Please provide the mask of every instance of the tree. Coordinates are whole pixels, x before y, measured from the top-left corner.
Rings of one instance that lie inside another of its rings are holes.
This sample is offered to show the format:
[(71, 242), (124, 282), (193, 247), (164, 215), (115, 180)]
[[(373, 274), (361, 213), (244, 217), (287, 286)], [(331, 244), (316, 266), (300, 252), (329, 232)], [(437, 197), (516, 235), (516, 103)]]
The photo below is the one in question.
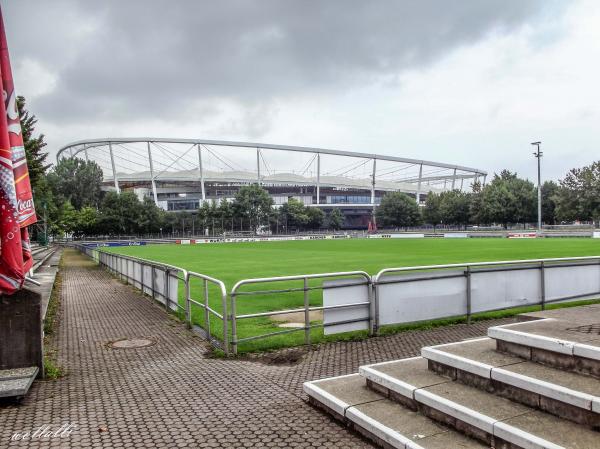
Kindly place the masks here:
[(164, 214), (162, 224), (162, 228), (165, 232), (169, 232), (174, 233), (175, 231), (175, 227), (178, 226), (178, 213), (174, 212), (168, 212)]
[(322, 210), (317, 207), (307, 207), (306, 209), (308, 221), (307, 222), (307, 226), (311, 229), (317, 229), (321, 228), (325, 219), (325, 214)]
[(58, 218), (58, 213), (46, 177), (46, 172), (49, 166), (46, 162), (48, 154), (42, 150), (46, 147), (43, 134), (34, 135), (37, 122), (37, 118), (26, 109), (26, 99), (20, 95), (17, 99), (17, 107), (20, 119), (21, 131), (28, 169), (30, 183), (32, 190), (35, 207), (38, 215), (38, 224), (30, 227), (32, 238), (44, 243), (46, 243), (46, 236), (42, 231), (45, 220), (47, 228), (51, 228), (48, 224), (51, 215)]
[(564, 179), (559, 181), (560, 187), (555, 197), (556, 209), (557, 218), (562, 221), (600, 221), (600, 161), (596, 161), (590, 165), (577, 169), (573, 169), (567, 173)]
[(77, 212), (70, 202), (66, 200), (61, 206), (58, 213), (59, 217), (55, 224), (54, 230), (54, 234), (57, 235), (64, 236), (70, 234), (76, 230), (77, 224)]
[(221, 221), (223, 230), (228, 229), (233, 229), (233, 223), (234, 211), (231, 203), (225, 199), (222, 199), (219, 205), (218, 211), (218, 215)]
[(201, 234), (204, 235), (209, 225), (212, 221), (213, 215), (212, 217), (213, 210), (212, 210), (210, 202), (206, 200), (207, 201), (203, 201), (198, 211), (198, 220), (202, 230)]
[(36, 138), (34, 135), (37, 118), (26, 109), (26, 99), (22, 96), (17, 96), (17, 106), (20, 118), (22, 134), (27, 161), (30, 181), (33, 190), (37, 194), (43, 182), (45, 186), (45, 177), (46, 171), (50, 165), (46, 163), (48, 153), (42, 151), (47, 144), (44, 141), (44, 134), (39, 134)]
[(101, 187), (103, 176), (102, 170), (98, 164), (92, 161), (87, 161), (77, 158), (65, 158), (60, 160), (49, 174), (48, 179), (49, 184), (57, 201), (61, 202), (67, 200), (78, 210), (85, 206), (98, 207), (101, 201), (102, 192)]
[(442, 216), (440, 208), (441, 203), (440, 199), (440, 195), (430, 191), (427, 195), (423, 212), (423, 220), (427, 223), (433, 225), (434, 229), (442, 221)]
[(556, 220), (556, 197), (558, 193), (559, 189), (558, 184), (553, 181), (546, 181), (542, 186), (542, 222), (548, 224), (555, 224)]
[(147, 233), (153, 233), (158, 232), (162, 224), (161, 209), (157, 207), (154, 201), (148, 197), (145, 196), (139, 208), (139, 216), (137, 222), (137, 226), (140, 232)]
[(479, 181), (475, 181), (472, 186), (472, 193), (470, 194), (469, 211), (469, 222), (478, 225), (482, 222), (481, 215), (482, 217), (483, 201), (482, 185)]
[(77, 219), (76, 228), (74, 232), (77, 237), (93, 235), (97, 233), (98, 217), (98, 211), (94, 208), (87, 206), (81, 209), (77, 214)]
[(336, 208), (329, 213), (328, 218), (328, 223), (327, 227), (334, 230), (338, 230), (342, 228), (344, 221), (344, 216), (340, 210)]
[(486, 223), (502, 223), (506, 229), (509, 223), (525, 223), (535, 220), (536, 200), (536, 191), (534, 185), (529, 181), (517, 177), (516, 173), (512, 173), (504, 169), (499, 175), (495, 174), (492, 182), (485, 186), (482, 191), (482, 198), (480, 214), (480, 219)]
[(234, 200), (233, 206), (236, 218), (240, 218), (249, 224), (249, 229), (256, 231), (261, 223), (267, 224), (272, 211), (273, 200), (270, 196), (267, 191), (262, 188), (257, 184), (241, 187), (237, 193)]
[(307, 209), (301, 201), (293, 198), (289, 198), (287, 203), (283, 204), (279, 210), (279, 215), (281, 222), (285, 224), (287, 228), (295, 228), (299, 230), (303, 229), (310, 220)]
[(420, 221), (420, 214), (419, 209), (414, 199), (404, 193), (398, 192), (392, 192), (384, 195), (380, 205), (377, 209), (376, 214), (377, 219), (380, 226), (408, 227), (417, 225)]
[(453, 190), (440, 193), (440, 204), (439, 209), (441, 220), (444, 224), (459, 225), (463, 226), (469, 223), (470, 196), (467, 193), (456, 190)]
[(133, 234), (140, 231), (139, 218), (142, 214), (142, 206), (136, 194), (131, 191), (125, 191), (119, 194), (113, 191), (106, 194), (101, 204), (100, 211), (100, 217), (98, 221), (99, 227), (105, 232), (111, 234)]

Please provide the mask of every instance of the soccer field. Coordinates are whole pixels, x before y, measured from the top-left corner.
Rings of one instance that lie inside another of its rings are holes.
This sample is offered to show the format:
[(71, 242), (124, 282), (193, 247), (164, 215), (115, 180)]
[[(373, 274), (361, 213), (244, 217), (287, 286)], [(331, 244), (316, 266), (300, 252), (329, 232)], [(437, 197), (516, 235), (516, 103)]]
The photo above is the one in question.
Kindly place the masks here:
[[(110, 248), (109, 251), (170, 264), (222, 280), (229, 291), (234, 284), (241, 279), (332, 272), (362, 270), (372, 275), (384, 268), (470, 262), (586, 256), (600, 256), (600, 240), (579, 238), (531, 239), (503, 239), (497, 238), (441, 239), (362, 239), (294, 241), (184, 245), (154, 245)], [(303, 302), (303, 292), (238, 297), (237, 314), (271, 311), (302, 307)], [(256, 318), (238, 321), (238, 333), (241, 338), (278, 330), (280, 325), (269, 318)], [(247, 343), (239, 349), (252, 350), (301, 344), (303, 337), (302, 332)], [(322, 291), (312, 291), (310, 297), (311, 305), (322, 305)], [(221, 305), (215, 290), (211, 289), (211, 307), (221, 312)], [(192, 297), (201, 298), (201, 286), (199, 281), (191, 285)], [(269, 288), (302, 287), (298, 282), (294, 284), (288, 283), (270, 284)], [(322, 329), (312, 329), (313, 341), (323, 340)], [(220, 332), (220, 323), (211, 321), (215, 333)], [(198, 313), (195, 319), (203, 320)]]
[(469, 262), (586, 256), (600, 255), (600, 239), (567, 238), (563, 239), (527, 239), (474, 238), (470, 239), (356, 239), (207, 244), (189, 245), (154, 245), (110, 248), (111, 251), (170, 264), (220, 279), (230, 288), (239, 280), (247, 278), (269, 277), (298, 274), (361, 270), (373, 275), (382, 268)]

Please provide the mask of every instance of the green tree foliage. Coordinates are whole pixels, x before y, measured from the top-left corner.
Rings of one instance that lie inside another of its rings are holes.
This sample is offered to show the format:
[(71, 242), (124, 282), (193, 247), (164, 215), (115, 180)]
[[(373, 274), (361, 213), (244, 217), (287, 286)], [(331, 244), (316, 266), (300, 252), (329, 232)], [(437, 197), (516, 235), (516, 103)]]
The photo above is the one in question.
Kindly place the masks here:
[(222, 200), (219, 205), (219, 209), (218, 211), (219, 215), (222, 225), (223, 230), (233, 230), (234, 226), (234, 210), (232, 204), (226, 200)]
[(113, 191), (106, 194), (102, 201), (100, 209), (99, 225), (106, 233), (115, 235), (116, 234), (123, 235), (137, 233), (140, 228), (138, 222), (141, 212), (141, 204), (137, 196), (132, 191), (124, 191), (119, 194)]
[(43, 150), (46, 146), (43, 134), (35, 135), (35, 130), (37, 123), (37, 118), (26, 109), (26, 99), (20, 95), (17, 99), (17, 106), (20, 118), (22, 136), (27, 162), (30, 181), (35, 206), (38, 217), (38, 224), (30, 227), (31, 237), (45, 243), (46, 237), (43, 232), (44, 228), (44, 221), (50, 221), (50, 217), (58, 217), (59, 213), (46, 178), (46, 172), (49, 166), (46, 161), (48, 154)]
[(533, 184), (529, 181), (517, 177), (516, 173), (512, 173), (504, 169), (499, 175), (495, 174), (492, 182), (483, 188), (482, 193), (480, 216), (480, 220), (485, 223), (495, 223), (502, 224), (506, 227), (510, 223), (522, 223), (535, 221), (536, 212), (536, 190)]
[(574, 220), (585, 221), (600, 221), (600, 161), (596, 161), (590, 165), (582, 168), (574, 169), (570, 170), (565, 177), (560, 182), (560, 188), (555, 196), (556, 208), (556, 214), (559, 220), (570, 221)]
[(442, 192), (440, 195), (440, 210), (441, 220), (444, 224), (465, 226), (469, 223), (470, 209), (470, 203), (471, 199), (468, 193), (457, 190), (451, 190), (453, 191)]
[(342, 213), (339, 209), (335, 208), (329, 214), (327, 218), (327, 226), (329, 229), (338, 230), (342, 228), (344, 221), (344, 217)]
[(441, 206), (441, 202), (440, 195), (436, 193), (430, 191), (427, 195), (424, 208), (422, 210), (424, 222), (433, 225), (434, 230), (436, 226), (442, 222)]
[(322, 227), (325, 220), (325, 214), (322, 210), (317, 207), (307, 207), (307, 215), (308, 219), (307, 223), (307, 227), (312, 230), (316, 230)]
[(70, 201), (73, 206), (78, 210), (85, 206), (98, 207), (102, 196), (101, 185), (103, 174), (102, 170), (98, 164), (92, 161), (88, 161), (78, 158), (65, 158), (60, 160), (48, 175), (48, 181), (57, 202)]
[(419, 224), (421, 219), (419, 209), (414, 199), (404, 193), (398, 192), (387, 193), (383, 198), (380, 205), (377, 209), (376, 214), (377, 221), (379, 226), (407, 227)]
[(99, 214), (97, 210), (92, 207), (86, 206), (81, 209), (78, 213), (77, 218), (77, 225), (75, 231), (75, 235), (79, 237), (95, 235), (98, 230), (98, 219)]
[(482, 222), (481, 215), (482, 217), (483, 201), (483, 192), (482, 194), (483, 186), (479, 181), (475, 181), (472, 186), (472, 193), (470, 194), (469, 213), (469, 222), (473, 224), (478, 225)]
[(78, 217), (78, 213), (69, 201), (65, 201), (58, 210), (58, 218), (55, 222), (52, 230), (54, 234), (69, 234), (76, 230), (77, 226)]
[(554, 225), (556, 221), (556, 197), (558, 194), (559, 189), (559, 185), (553, 181), (547, 181), (542, 184), (542, 223)]
[(283, 204), (279, 210), (280, 223), (284, 223), (287, 229), (303, 230), (309, 221), (308, 208), (306, 208), (302, 202), (293, 198), (289, 198), (287, 203)]
[(262, 224), (264, 225), (269, 223), (269, 218), (272, 213), (273, 200), (269, 195), (267, 191), (262, 188), (257, 184), (241, 187), (237, 193), (234, 200), (233, 207), (236, 216), (242, 219), (245, 227), (254, 231)]
[(198, 213), (198, 217), (199, 223), (202, 228), (204, 234), (204, 230), (208, 227), (212, 220), (214, 211), (211, 207), (210, 201), (204, 201), (200, 207)]
[[(300, 201), (291, 197), (287, 202), (278, 209), (276, 218), (278, 226), (291, 231), (295, 230), (299, 231), (316, 230), (324, 226), (325, 218), (325, 213), (319, 208), (306, 206)], [(271, 219), (271, 227), (275, 230), (275, 221)]]
[(29, 176), (32, 188), (36, 194), (41, 194), (42, 187), (45, 188), (45, 174), (50, 165), (46, 161), (48, 154), (42, 150), (47, 145), (44, 141), (44, 134), (39, 134), (38, 136), (34, 136), (37, 119), (35, 115), (30, 113), (26, 108), (26, 101), (24, 97), (18, 95), (17, 100), (17, 106), (20, 118), (22, 134), (27, 161)]
[(157, 233), (162, 226), (163, 218), (163, 211), (157, 207), (152, 199), (145, 196), (139, 207), (140, 214), (137, 220), (137, 227), (140, 233)]
[(162, 228), (164, 233), (175, 233), (176, 229), (180, 229), (180, 227), (177, 213), (166, 213), (163, 217)]

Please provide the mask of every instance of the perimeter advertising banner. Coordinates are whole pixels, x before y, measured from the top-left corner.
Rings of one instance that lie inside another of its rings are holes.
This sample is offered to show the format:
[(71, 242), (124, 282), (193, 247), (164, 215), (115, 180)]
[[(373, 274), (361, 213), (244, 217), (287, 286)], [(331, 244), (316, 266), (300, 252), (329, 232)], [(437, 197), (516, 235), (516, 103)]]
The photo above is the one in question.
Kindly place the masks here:
[(3, 17), (0, 8), (0, 66), (3, 100), (0, 112), (0, 294), (12, 294), (21, 288), (26, 274), (33, 264), (27, 227), (37, 221), (33, 201), (17, 104), (17, 99), (12, 76)]

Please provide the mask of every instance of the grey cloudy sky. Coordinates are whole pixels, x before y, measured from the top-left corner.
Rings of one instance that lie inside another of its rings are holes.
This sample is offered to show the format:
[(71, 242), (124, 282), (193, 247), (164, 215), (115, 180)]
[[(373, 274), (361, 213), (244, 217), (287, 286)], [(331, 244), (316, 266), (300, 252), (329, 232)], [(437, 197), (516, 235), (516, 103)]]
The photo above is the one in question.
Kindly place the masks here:
[(545, 173), (558, 179), (570, 168), (599, 159), (600, 3), (595, 1), (476, 0), (448, 1), (354, 0), (130, 0), (126, 1), (42, 0), (1, 0), (18, 93), (26, 96), (52, 151), (66, 143), (86, 138), (128, 136), (186, 137), (254, 141), (372, 152), (468, 165), (492, 172), (506, 167), (533, 178), (534, 165), (529, 142), (542, 139), (546, 152)]

